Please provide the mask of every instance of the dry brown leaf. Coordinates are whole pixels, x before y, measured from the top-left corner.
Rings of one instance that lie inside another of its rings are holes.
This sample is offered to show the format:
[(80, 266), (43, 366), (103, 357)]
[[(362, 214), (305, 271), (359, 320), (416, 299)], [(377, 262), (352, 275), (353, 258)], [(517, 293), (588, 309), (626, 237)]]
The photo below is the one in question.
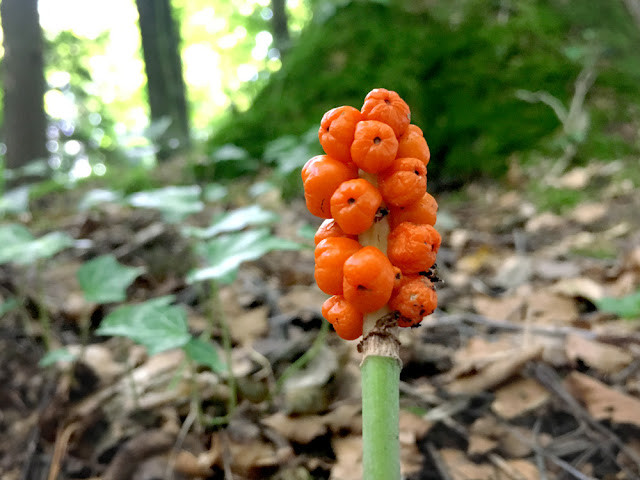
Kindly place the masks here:
[(188, 477), (208, 477), (214, 474), (209, 466), (207, 456), (197, 456), (190, 452), (182, 449), (176, 456), (174, 470)]
[(483, 456), (495, 449), (498, 445), (497, 441), (487, 437), (484, 435), (473, 433), (469, 435), (467, 451), (468, 454), (473, 457), (479, 456)]
[(529, 233), (536, 233), (542, 230), (554, 230), (559, 228), (563, 226), (565, 222), (563, 218), (557, 215), (553, 214), (549, 212), (544, 212), (532, 218), (526, 223), (525, 227), (525, 231)]
[(307, 444), (319, 436), (324, 435), (327, 431), (327, 426), (323, 417), (318, 415), (309, 415), (292, 417), (280, 412), (278, 412), (262, 420), (263, 423), (291, 441), (302, 444)]
[(336, 456), (336, 462), (331, 471), (330, 480), (350, 480), (362, 478), (362, 438), (359, 436), (348, 436), (346, 437), (333, 437), (331, 443)]
[(399, 414), (399, 425), (400, 441), (401, 445), (415, 445), (417, 441), (425, 436), (432, 427), (433, 423), (426, 420), (420, 416), (406, 410), (402, 409)]
[(233, 473), (250, 479), (259, 479), (264, 478), (264, 470), (270, 468), (279, 466), (286, 461), (293, 455), (293, 450), (288, 453), (279, 451), (270, 443), (265, 443), (258, 439), (246, 440), (241, 443), (233, 441), (226, 436), (217, 432), (212, 435), (210, 449), (212, 464), (224, 469), (226, 462)]
[(597, 282), (590, 278), (586, 277), (574, 277), (572, 278), (565, 278), (560, 280), (550, 287), (550, 291), (567, 297), (582, 297), (593, 301), (601, 298), (605, 296), (605, 289), (601, 282)]
[(569, 218), (583, 225), (589, 225), (604, 218), (608, 211), (608, 204), (592, 202), (590, 203), (586, 203), (580, 204), (574, 208), (572, 212), (569, 213)]
[(448, 390), (453, 393), (473, 394), (489, 390), (499, 385), (518, 373), (526, 363), (539, 357), (542, 352), (542, 347), (537, 345), (526, 347), (514, 347), (505, 340), (493, 343), (489, 343), (480, 338), (474, 338), (468, 343), (473, 344), (470, 348), (460, 349), (456, 355), (456, 360), (460, 363), (445, 378), (452, 379), (448, 385)]
[(447, 467), (452, 480), (485, 480), (495, 478), (496, 471), (494, 467), (486, 463), (479, 464), (470, 461), (462, 451), (453, 449), (443, 449), (438, 451)]
[(542, 289), (536, 291), (527, 297), (527, 312), (530, 317), (536, 324), (555, 325), (565, 325), (570, 324), (576, 320), (579, 315), (578, 308), (575, 301), (571, 298), (556, 294), (549, 290)]
[(640, 400), (613, 389), (605, 384), (584, 374), (574, 371), (565, 378), (565, 385), (568, 390), (585, 405), (590, 414), (598, 420), (610, 420), (615, 423), (625, 423), (634, 425), (640, 427)]
[(620, 371), (632, 362), (633, 356), (628, 352), (619, 347), (587, 339), (578, 335), (572, 334), (567, 337), (566, 344), (566, 354), (568, 359), (575, 364), (579, 360), (603, 374), (612, 374)]
[(473, 306), (477, 313), (490, 319), (510, 321), (520, 321), (522, 318), (522, 309), (525, 303), (523, 298), (514, 296), (508, 297), (494, 298), (483, 295), (476, 295), (473, 300)]
[(329, 429), (334, 433), (339, 434), (343, 434), (346, 432), (357, 434), (362, 432), (361, 405), (360, 403), (342, 403), (335, 408), (330, 412), (323, 416), (323, 420)]
[(269, 307), (265, 305), (248, 310), (230, 319), (228, 325), (232, 338), (241, 345), (246, 346), (250, 346), (254, 340), (261, 337), (267, 333), (268, 329), (268, 321)]
[(495, 398), (491, 406), (493, 412), (497, 415), (507, 420), (518, 417), (542, 406), (549, 400), (550, 396), (548, 391), (534, 379), (520, 377), (497, 389), (495, 393)]
[[(521, 459), (515, 459), (511, 460), (506, 460), (505, 463), (509, 468), (509, 469), (517, 474), (524, 480), (539, 480), (540, 478), (538, 467), (529, 461)], [(501, 471), (497, 477), (497, 480), (512, 480), (511, 476)]]

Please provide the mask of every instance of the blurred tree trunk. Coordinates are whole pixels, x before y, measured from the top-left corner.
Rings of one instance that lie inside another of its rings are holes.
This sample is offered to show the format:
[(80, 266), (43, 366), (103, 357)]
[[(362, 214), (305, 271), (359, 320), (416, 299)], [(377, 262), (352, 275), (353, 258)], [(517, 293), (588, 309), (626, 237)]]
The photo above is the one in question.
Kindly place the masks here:
[[(43, 41), (36, 0), (1, 0), (0, 9), (4, 39), (3, 77), (2, 82), (4, 90), (3, 104), (4, 110), (4, 119), (3, 132), (7, 147), (5, 166), (11, 169), (23, 167), (37, 159), (47, 158), (46, 141), (46, 129), (47, 123), (44, 107), (45, 83), (43, 69)], [(9, 180), (6, 186), (11, 187), (34, 180), (35, 176), (25, 177)]]
[(275, 46), (279, 51), (282, 58), (290, 46), (290, 36), (288, 26), (288, 19), (286, 11), (286, 0), (271, 0), (272, 20), (272, 28)]
[(178, 28), (173, 18), (170, 0), (136, 0), (146, 73), (148, 98), (152, 122), (160, 122), (166, 119), (172, 121), (166, 131), (156, 140), (159, 147), (158, 158), (162, 160), (167, 158), (172, 152), (186, 148), (190, 144), (188, 112), (179, 46), (179, 37)]

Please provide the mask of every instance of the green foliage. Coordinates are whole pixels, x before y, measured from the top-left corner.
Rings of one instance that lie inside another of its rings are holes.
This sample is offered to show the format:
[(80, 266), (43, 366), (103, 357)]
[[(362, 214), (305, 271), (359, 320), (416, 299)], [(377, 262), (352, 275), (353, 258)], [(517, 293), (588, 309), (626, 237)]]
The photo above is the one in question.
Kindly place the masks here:
[(270, 251), (281, 250), (297, 250), (302, 248), (301, 244), (273, 236), (266, 227), (258, 229), (235, 233), (221, 235), (205, 243), (197, 244), (196, 249), (205, 260), (207, 266), (191, 271), (187, 277), (187, 282), (194, 283), (206, 280), (216, 280), (222, 283), (228, 283), (234, 280), (239, 266), (245, 262), (258, 259)]
[[(557, 147), (549, 141), (561, 128), (559, 120), (547, 105), (527, 103), (517, 98), (515, 92), (520, 89), (532, 91), (544, 90), (568, 106), (573, 95), (573, 84), (591, 51), (603, 52), (597, 65), (597, 88), (613, 100), (612, 105), (622, 105), (640, 94), (640, 64), (632, 46), (640, 37), (621, 2), (582, 1), (576, 9), (573, 2), (546, 0), (510, 2), (508, 20), (499, 21), (499, 2), (475, 0), (464, 2), (443, 3), (428, 13), (407, 12), (400, 8), (364, 2), (351, 2), (324, 21), (312, 23), (303, 33), (280, 71), (273, 75), (247, 112), (230, 118), (215, 134), (210, 146), (232, 143), (247, 150), (254, 158), (262, 155), (269, 141), (289, 134), (300, 135), (318, 122), (325, 111), (341, 103), (360, 107), (364, 95), (372, 88), (383, 86), (397, 91), (412, 108), (412, 121), (423, 128), (434, 158), (438, 159), (429, 172), (431, 181), (458, 182), (480, 173), (495, 175), (505, 171), (507, 158), (514, 152), (536, 149), (557, 153)], [(615, 135), (605, 135), (603, 126), (624, 118), (623, 108), (607, 108), (606, 115), (592, 115), (592, 132), (579, 149), (589, 158), (591, 146), (612, 143), (619, 146)]]
[(127, 305), (119, 307), (102, 320), (101, 324), (96, 333), (101, 335), (114, 336), (124, 336), (146, 347), (151, 355), (170, 349), (184, 347), (192, 338), (188, 330), (185, 310), (179, 306), (159, 305), (154, 302), (146, 302), (136, 305)]
[(161, 297), (136, 305), (125, 305), (118, 308), (105, 317), (96, 332), (101, 335), (126, 337), (144, 346), (151, 355), (175, 348), (182, 348), (190, 359), (196, 363), (207, 367), (216, 372), (226, 371), (226, 367), (220, 359), (217, 351), (211, 343), (199, 338), (195, 338), (189, 333), (185, 309), (179, 306), (170, 305), (171, 297)]
[(112, 254), (101, 256), (86, 262), (80, 267), (77, 273), (77, 278), (86, 300), (97, 303), (101, 303), (120, 302), (126, 300), (126, 290), (136, 278), (142, 273), (144, 269), (124, 266), (119, 263)]
[(49, 258), (63, 250), (73, 245), (73, 239), (66, 234), (61, 232), (51, 232), (36, 239), (25, 226), (17, 224), (0, 225), (0, 264), (13, 263), (20, 265), (30, 265), (40, 260)]
[(640, 318), (640, 290), (621, 298), (607, 297), (594, 301), (599, 310), (617, 315), (624, 318)]
[(199, 239), (206, 239), (211, 238), (221, 233), (238, 231), (251, 226), (265, 226), (275, 223), (279, 218), (275, 213), (263, 209), (257, 205), (250, 205), (250, 206), (230, 211), (216, 216), (210, 226), (204, 229), (192, 227), (185, 227), (185, 233)]
[(59, 362), (69, 362), (75, 360), (77, 356), (65, 348), (58, 348), (60, 349), (55, 349), (48, 352), (42, 357), (38, 363), (39, 366), (44, 368), (55, 364)]
[(129, 196), (126, 200), (129, 204), (136, 207), (156, 209), (161, 211), (166, 221), (171, 222), (177, 222), (194, 213), (200, 212), (205, 206), (200, 199), (201, 189), (197, 184), (190, 186), (169, 186), (153, 190), (136, 192)]

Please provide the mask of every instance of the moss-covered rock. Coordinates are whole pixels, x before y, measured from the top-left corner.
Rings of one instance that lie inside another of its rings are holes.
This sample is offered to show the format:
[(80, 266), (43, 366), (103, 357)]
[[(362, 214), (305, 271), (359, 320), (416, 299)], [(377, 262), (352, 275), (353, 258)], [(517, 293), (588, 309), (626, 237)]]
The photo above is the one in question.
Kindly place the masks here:
[[(229, 118), (212, 139), (212, 147), (232, 142), (260, 157), (266, 142), (287, 134), (301, 134), (320, 121), (322, 114), (330, 108), (344, 104), (360, 107), (365, 94), (373, 88), (383, 87), (397, 91), (412, 108), (412, 121), (422, 127), (435, 160), (429, 171), (430, 181), (463, 180), (479, 174), (495, 175), (505, 171), (509, 154), (548, 147), (551, 136), (561, 130), (561, 124), (552, 109), (542, 103), (527, 103), (516, 97), (516, 90), (546, 91), (568, 106), (573, 94), (575, 80), (591, 52), (599, 48), (597, 87), (611, 100), (609, 108), (592, 115), (592, 131), (600, 131), (607, 125), (622, 119), (626, 114), (615, 107), (640, 94), (640, 61), (633, 57), (632, 44), (640, 42), (640, 35), (620, 2), (541, 0), (512, 1), (510, 10), (498, 14), (501, 1), (475, 0), (440, 11), (409, 12), (405, 9), (367, 2), (351, 2), (323, 22), (311, 22), (285, 60), (283, 68), (272, 77), (249, 110)], [(580, 145), (583, 151), (597, 145), (602, 152), (613, 140), (596, 135)]]

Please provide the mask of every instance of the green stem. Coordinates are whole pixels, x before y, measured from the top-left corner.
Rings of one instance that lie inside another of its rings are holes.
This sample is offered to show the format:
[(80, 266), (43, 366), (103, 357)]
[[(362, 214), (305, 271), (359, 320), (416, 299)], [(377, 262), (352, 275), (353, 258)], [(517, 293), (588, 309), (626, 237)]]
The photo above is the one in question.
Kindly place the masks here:
[(370, 355), (364, 359), (361, 369), (362, 381), (363, 458), (363, 479), (368, 480), (400, 480), (399, 419), (399, 384), (400, 364), (397, 359), (388, 356)]

